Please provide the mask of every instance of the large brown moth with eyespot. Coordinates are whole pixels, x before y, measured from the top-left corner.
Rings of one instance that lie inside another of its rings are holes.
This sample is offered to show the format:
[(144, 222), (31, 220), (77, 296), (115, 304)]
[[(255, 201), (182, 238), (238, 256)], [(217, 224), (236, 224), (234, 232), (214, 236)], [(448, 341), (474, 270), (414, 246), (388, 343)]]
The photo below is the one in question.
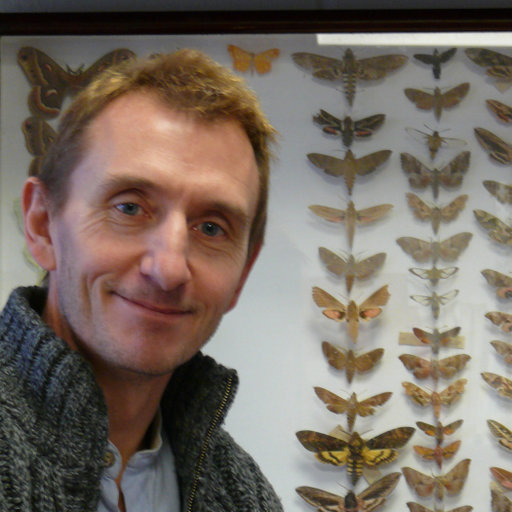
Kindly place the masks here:
[(426, 434), (430, 436), (435, 438), (437, 445), (441, 445), (444, 440), (444, 436), (453, 434), (462, 424), (464, 420), (458, 420), (444, 426), (441, 422), (436, 422), (436, 425), (432, 425), (421, 421), (416, 422), (416, 425)]
[(481, 226), (486, 230), (489, 237), (496, 242), (503, 245), (512, 245), (512, 226), (508, 225), (497, 217), (483, 210), (477, 209), (473, 211), (476, 219)]
[(414, 451), (422, 458), (429, 461), (435, 461), (439, 468), (442, 468), (443, 461), (446, 459), (451, 459), (456, 453), (460, 447), (461, 441), (457, 440), (443, 447), (438, 445), (434, 448), (431, 448), (418, 445), (413, 446)]
[(489, 153), (489, 157), (498, 163), (506, 165), (512, 164), (512, 145), (504, 141), (495, 134), (481, 127), (478, 127), (473, 130), (478, 141), (484, 150)]
[(507, 299), (512, 298), (512, 276), (504, 274), (494, 270), (490, 269), (485, 269), (481, 271), (488, 284), (496, 288), (496, 294), (499, 298), (503, 299)]
[(435, 79), (440, 79), (441, 73), (441, 65), (449, 61), (455, 54), (457, 50), (456, 48), (451, 48), (447, 50), (440, 53), (436, 47), (432, 54), (414, 54), (413, 57), (423, 63), (428, 65), (432, 67), (432, 71)]
[(352, 144), (354, 138), (369, 138), (375, 131), (381, 127), (385, 120), (385, 114), (377, 114), (355, 121), (350, 116), (346, 116), (342, 119), (338, 118), (326, 111), (321, 109), (313, 118), (314, 122), (322, 126), (323, 132), (331, 135), (340, 136), (345, 147), (349, 148)]
[(425, 141), (429, 150), (430, 158), (433, 160), (441, 147), (446, 147), (455, 148), (467, 145), (465, 140), (454, 138), (441, 136), (439, 131), (430, 129), (432, 133), (428, 133), (411, 127), (405, 127), (406, 132), (415, 138), (421, 141)]
[(490, 372), (482, 372), (481, 375), (484, 381), (495, 390), (501, 396), (507, 399), (512, 400), (512, 380), (500, 375)]
[(507, 124), (512, 123), (512, 107), (501, 102), (497, 100), (487, 99), (486, 104), (492, 113), (500, 120)]
[(305, 486), (297, 487), (296, 491), (306, 502), (315, 507), (320, 512), (371, 512), (381, 507), (385, 502), (387, 497), (395, 488), (401, 475), (398, 471), (384, 476), (378, 480), (374, 482), (367, 488), (357, 495), (353, 491), (349, 491), (345, 497), (340, 496), (321, 489)]
[(409, 440), (415, 431), (414, 427), (398, 427), (365, 441), (356, 431), (346, 436), (347, 440), (313, 431), (305, 430), (296, 433), (298, 439), (306, 449), (315, 453), (315, 457), (321, 462), (338, 466), (347, 466), (347, 471), (351, 478), (352, 485), (356, 484), (363, 471), (363, 466), (373, 467), (391, 462), (399, 456), (397, 449), (403, 447)]
[(494, 420), (487, 420), (487, 424), (493, 436), (498, 439), (500, 446), (509, 451), (512, 451), (512, 431), (506, 427), (502, 424)]
[(403, 354), (398, 357), (406, 368), (418, 379), (424, 379), (431, 377), (436, 380), (441, 377), (447, 379), (451, 378), (457, 373), (463, 370), (465, 366), (471, 358), (468, 354), (461, 354), (455, 355), (441, 359), (428, 360), (412, 354)]
[(435, 291), (430, 295), (411, 295), (410, 298), (420, 304), (430, 307), (434, 318), (437, 319), (440, 313), (440, 306), (444, 305), (456, 297), (458, 293), (458, 290), (452, 290), (444, 294), (439, 295)]
[(430, 333), (416, 327), (412, 329), (414, 334), (419, 341), (424, 344), (430, 346), (433, 354), (438, 355), (440, 347), (454, 347), (458, 346), (458, 338), (461, 328), (457, 327), (441, 332), (436, 328)]
[(398, 245), (416, 261), (421, 263), (432, 260), (434, 264), (440, 259), (449, 262), (455, 261), (463, 250), (468, 246), (472, 237), (472, 233), (466, 232), (462, 232), (448, 238), (441, 242), (435, 241), (426, 241), (412, 237), (401, 237), (397, 239)]
[(356, 91), (356, 84), (358, 80), (378, 80), (384, 78), (387, 73), (400, 68), (407, 62), (408, 58), (407, 56), (395, 54), (384, 55), (361, 59), (356, 59), (352, 50), (347, 47), (341, 60), (325, 56), (303, 52), (292, 53), (292, 58), (299, 67), (311, 72), (314, 78), (333, 82), (340, 81), (342, 82), (346, 99), (349, 105), (352, 107)]
[(440, 279), (446, 279), (452, 276), (459, 270), (458, 267), (454, 267), (438, 268), (434, 265), (431, 269), (426, 269), (415, 267), (408, 270), (414, 275), (423, 279), (429, 280), (432, 285), (436, 286)]
[(486, 180), (482, 182), (484, 186), (500, 203), (507, 204), (512, 204), (512, 185), (502, 183), (491, 180)]

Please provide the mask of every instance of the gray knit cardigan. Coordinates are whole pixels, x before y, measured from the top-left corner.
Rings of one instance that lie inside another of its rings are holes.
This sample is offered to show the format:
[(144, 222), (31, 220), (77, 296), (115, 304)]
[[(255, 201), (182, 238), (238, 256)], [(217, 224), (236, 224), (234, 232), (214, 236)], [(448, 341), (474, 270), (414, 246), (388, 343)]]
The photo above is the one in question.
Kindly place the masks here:
[[(61, 511), (96, 512), (100, 487), (99, 483), (104, 466), (108, 429), (107, 411), (103, 396), (89, 365), (78, 353), (71, 350), (39, 317), (47, 297), (43, 288), (17, 288), (11, 295), (0, 317), (0, 511), (41, 512)], [(252, 458), (238, 446), (220, 426), (233, 399), (237, 384), (236, 373), (217, 364), (209, 357), (199, 354), (174, 374), (162, 400), (163, 422), (174, 452), (179, 484), (182, 511), (213, 512), (265, 512), (283, 511), (278, 498)]]

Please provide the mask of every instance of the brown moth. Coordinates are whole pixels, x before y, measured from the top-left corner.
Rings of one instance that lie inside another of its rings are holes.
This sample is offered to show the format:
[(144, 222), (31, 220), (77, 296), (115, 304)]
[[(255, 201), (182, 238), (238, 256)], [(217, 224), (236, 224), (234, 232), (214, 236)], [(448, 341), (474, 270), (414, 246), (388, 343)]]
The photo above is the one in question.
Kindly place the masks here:
[[(412, 502), (407, 502), (406, 504), (411, 512), (445, 512), (436, 508), (434, 511), (418, 503)], [(447, 512), (471, 512), (474, 507), (467, 505), (466, 506), (462, 506), (454, 508)]]
[(322, 350), (330, 366), (341, 371), (345, 370), (347, 380), (350, 384), (355, 373), (364, 373), (370, 371), (380, 360), (384, 353), (384, 349), (379, 348), (357, 356), (351, 350), (345, 351), (325, 341), (322, 344)]
[(490, 343), (499, 355), (503, 357), (504, 362), (509, 365), (512, 365), (512, 344), (502, 341), (498, 340), (494, 340), (490, 342)]
[(485, 382), (494, 389), (496, 390), (499, 395), (505, 398), (512, 400), (512, 380), (500, 375), (490, 372), (482, 372), (481, 375)]
[(457, 50), (456, 48), (452, 48), (440, 53), (437, 49), (434, 49), (433, 54), (414, 54), (413, 57), (423, 63), (432, 66), (433, 75), (435, 79), (439, 79), (441, 74), (441, 64), (444, 64), (454, 56)]
[(480, 272), (484, 276), (488, 283), (488, 284), (496, 288), (496, 295), (500, 298), (505, 299), (512, 298), (512, 276), (507, 275), (490, 269), (485, 269)]
[(356, 260), (352, 254), (344, 258), (324, 247), (319, 247), (319, 257), (326, 266), (328, 270), (337, 276), (345, 276), (346, 289), (350, 293), (355, 277), (359, 280), (368, 278), (376, 272), (383, 264), (386, 257), (386, 253), (379, 253), (361, 260)]
[(423, 459), (431, 461), (431, 460), (435, 461), (439, 468), (441, 468), (443, 463), (443, 459), (451, 459), (456, 453), (460, 447), (461, 441), (457, 440), (444, 447), (437, 445), (434, 449), (417, 445), (413, 446), (414, 451)]
[(481, 127), (474, 128), (475, 135), (478, 141), (484, 150), (488, 152), (490, 158), (502, 164), (512, 164), (512, 145), (504, 141), (493, 133)]
[(442, 206), (430, 205), (425, 202), (415, 194), (411, 193), (406, 194), (408, 204), (417, 219), (424, 221), (430, 221), (434, 232), (437, 234), (441, 221), (446, 222), (450, 222), (456, 219), (461, 211), (464, 209), (468, 196), (467, 194), (461, 195), (446, 205)]
[(330, 222), (339, 223), (344, 222), (350, 248), (352, 248), (356, 225), (364, 225), (380, 219), (393, 208), (393, 204), (383, 204), (358, 210), (355, 207), (353, 201), (349, 201), (345, 210), (319, 205), (310, 205), (309, 208), (314, 214)]
[(449, 262), (455, 261), (459, 255), (469, 244), (473, 234), (468, 232), (463, 232), (452, 236), (440, 242), (429, 242), (413, 237), (401, 237), (396, 240), (399, 246), (408, 254), (412, 256), (414, 260), (421, 263), (432, 260), (434, 264), (440, 259)]
[(487, 99), (486, 103), (488, 107), (495, 116), (500, 120), (508, 124), (512, 123), (512, 107), (505, 104), (497, 100)]
[(485, 71), (487, 75), (498, 79), (494, 84), (500, 92), (504, 92), (509, 89), (512, 85), (512, 65), (500, 65), (496, 66), (492, 66)]
[(499, 79), (495, 84), (499, 91), (503, 92), (510, 87), (512, 78), (512, 57), (500, 53), (492, 50), (481, 48), (469, 48), (465, 50), (466, 55), (474, 62), (478, 65), (487, 68), (486, 73), (488, 75)]
[(511, 333), (512, 331), (512, 314), (496, 311), (485, 313), (485, 317), (489, 319), (493, 324), (501, 328), (502, 332)]
[(35, 176), (39, 175), (42, 159), (55, 139), (56, 135), (55, 131), (43, 118), (32, 116), (24, 120), (22, 124), (22, 130), (25, 138), (25, 142), (27, 149), (34, 157), (29, 167), (29, 176)]
[(438, 420), (440, 413), (441, 405), (449, 406), (458, 401), (464, 390), (467, 380), (468, 379), (459, 379), (440, 392), (435, 392), (429, 393), (418, 386), (410, 382), (401, 382), (408, 396), (418, 405), (424, 407), (432, 405), (434, 411), (434, 415)]
[(503, 245), (512, 245), (512, 226), (510, 226), (495, 216), (483, 210), (477, 209), (473, 211), (476, 219), (479, 223), (487, 232), (489, 237), (496, 242)]
[(271, 71), (272, 67), (272, 60), (276, 59), (280, 54), (280, 50), (277, 48), (273, 48), (257, 53), (251, 52), (234, 45), (230, 44), (226, 47), (233, 61), (233, 68), (238, 71), (243, 72), (251, 71), (251, 75), (255, 71), (259, 74), (265, 74)]
[(304, 69), (312, 72), (313, 77), (324, 80), (342, 82), (346, 99), (349, 105), (353, 105), (356, 89), (356, 83), (358, 79), (367, 80), (376, 80), (384, 78), (388, 72), (395, 70), (403, 66), (408, 60), (407, 56), (394, 54), (377, 56), (363, 59), (356, 59), (352, 50), (346, 49), (342, 59), (338, 59), (310, 53), (303, 52), (293, 53), (292, 58), (297, 65)]
[(500, 445), (508, 451), (512, 451), (512, 431), (506, 427), (502, 424), (494, 420), (487, 420), (488, 426), (493, 436), (497, 438)]
[(408, 153), (401, 153), (400, 156), (402, 169), (409, 175), (409, 182), (410, 186), (416, 189), (424, 189), (428, 186), (431, 186), (434, 198), (438, 199), (439, 189), (441, 185), (447, 188), (452, 188), (460, 186), (462, 182), (463, 176), (468, 171), (470, 160), (470, 151), (464, 151), (459, 154), (446, 165), (440, 169), (435, 168), (431, 169), (426, 166), (420, 161)]
[(495, 482), (490, 482), (491, 496), (491, 506), (492, 512), (512, 512), (512, 501), (505, 495), (503, 491)]
[(406, 132), (415, 138), (421, 141), (425, 141), (429, 150), (430, 158), (433, 160), (441, 147), (448, 147), (452, 148), (461, 147), (467, 145), (466, 141), (460, 139), (441, 136), (439, 131), (433, 130), (429, 133), (410, 127), (405, 127)]
[(437, 285), (440, 279), (445, 279), (452, 276), (459, 270), (458, 267), (454, 267), (438, 268), (434, 265), (431, 269), (415, 268), (409, 268), (409, 271), (414, 275), (423, 279), (429, 280), (433, 286)]
[(507, 489), (512, 490), (512, 472), (498, 467), (491, 467), (490, 470), (492, 474), (501, 485)]
[(398, 427), (365, 441), (357, 432), (353, 432), (346, 441), (333, 436), (313, 431), (305, 430), (296, 433), (298, 439), (306, 449), (315, 453), (315, 457), (321, 462), (338, 466), (347, 465), (347, 471), (351, 478), (352, 485), (356, 484), (363, 471), (363, 466), (374, 467), (382, 464), (391, 462), (398, 457), (397, 449), (403, 447), (409, 440), (415, 429), (411, 427)]
[(352, 300), (346, 305), (342, 303), (321, 288), (317, 287), (313, 287), (313, 299), (317, 306), (325, 309), (321, 312), (328, 318), (338, 322), (346, 321), (349, 335), (354, 343), (357, 342), (360, 320), (368, 321), (380, 315), (382, 311), (381, 306), (386, 304), (390, 296), (386, 285), (376, 291), (359, 305)]
[(504, 204), (512, 204), (512, 185), (509, 185), (491, 180), (484, 180), (483, 183), (484, 187), (495, 197), (499, 200), (498, 201)]
[(309, 153), (307, 156), (311, 163), (317, 167), (323, 170), (326, 174), (337, 177), (343, 177), (350, 196), (352, 193), (356, 176), (363, 176), (371, 173), (376, 170), (379, 166), (386, 162), (391, 154), (391, 150), (382, 150), (364, 156), (360, 158), (356, 158), (350, 149), (346, 152), (344, 160), (324, 154), (314, 153)]
[(412, 295), (409, 297), (420, 304), (430, 307), (434, 318), (437, 319), (440, 313), (440, 306), (444, 305), (453, 299), (458, 295), (458, 291), (456, 289), (441, 295), (440, 295), (433, 291), (430, 296), (426, 295)]
[(411, 371), (416, 378), (423, 379), (431, 377), (436, 380), (440, 377), (447, 379), (452, 377), (463, 369), (471, 357), (466, 354), (461, 354), (452, 356), (439, 360), (434, 360), (430, 361), (426, 359), (410, 354), (403, 354), (398, 357), (406, 368)]
[(413, 328), (413, 333), (422, 343), (431, 347), (433, 354), (438, 354), (441, 346), (450, 347), (457, 346), (457, 338), (460, 332), (461, 327), (456, 327), (443, 332), (440, 332), (436, 329), (431, 333), (418, 328)]
[(436, 439), (436, 444), (441, 445), (444, 440), (444, 436), (453, 434), (462, 424), (464, 420), (458, 420), (456, 421), (444, 426), (441, 422), (437, 422), (435, 426), (421, 421), (416, 422), (416, 425), (426, 434)]
[(349, 491), (345, 497), (339, 496), (321, 489), (305, 486), (297, 487), (296, 491), (306, 502), (315, 507), (320, 512), (370, 512), (379, 508), (385, 503), (387, 497), (395, 488), (401, 475), (398, 471), (387, 475), (374, 482), (367, 488), (356, 496), (353, 491)]
[(328, 410), (337, 414), (342, 414), (346, 413), (347, 417), (348, 430), (352, 432), (356, 416), (366, 417), (374, 414), (376, 406), (382, 405), (390, 399), (392, 392), (386, 392), (375, 395), (359, 402), (354, 391), (348, 400), (341, 397), (321, 387), (315, 387), (314, 389), (317, 395), (327, 406)]
[(409, 467), (402, 468), (402, 471), (409, 486), (421, 497), (428, 497), (434, 493), (437, 500), (443, 500), (445, 493), (452, 495), (460, 492), (464, 485), (469, 471), (470, 459), (465, 459), (456, 464), (446, 475), (432, 476), (426, 475)]
[(441, 91), (439, 87), (435, 87), (433, 94), (418, 89), (410, 88), (406, 88), (404, 92), (407, 98), (416, 105), (419, 109), (426, 110), (434, 110), (434, 114), (437, 121), (440, 119), (443, 109), (451, 108), (457, 105), (467, 94), (470, 88), (470, 84), (465, 82), (443, 93)]
[(381, 127), (385, 120), (385, 114), (377, 114), (355, 121), (349, 116), (340, 119), (326, 111), (321, 109), (318, 114), (313, 117), (314, 122), (322, 126), (323, 132), (331, 135), (340, 136), (345, 147), (349, 148), (352, 144), (354, 138), (366, 138), (371, 136), (375, 131)]

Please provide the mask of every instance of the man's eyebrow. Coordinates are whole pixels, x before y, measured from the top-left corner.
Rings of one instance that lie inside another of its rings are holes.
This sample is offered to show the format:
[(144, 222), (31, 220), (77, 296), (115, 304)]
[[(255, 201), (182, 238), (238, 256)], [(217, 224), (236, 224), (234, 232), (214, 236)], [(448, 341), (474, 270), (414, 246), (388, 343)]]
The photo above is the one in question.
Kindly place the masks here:
[(117, 189), (128, 189), (155, 190), (158, 188), (157, 184), (152, 181), (145, 178), (123, 175), (119, 176), (109, 176), (100, 186), (98, 191), (107, 193)]

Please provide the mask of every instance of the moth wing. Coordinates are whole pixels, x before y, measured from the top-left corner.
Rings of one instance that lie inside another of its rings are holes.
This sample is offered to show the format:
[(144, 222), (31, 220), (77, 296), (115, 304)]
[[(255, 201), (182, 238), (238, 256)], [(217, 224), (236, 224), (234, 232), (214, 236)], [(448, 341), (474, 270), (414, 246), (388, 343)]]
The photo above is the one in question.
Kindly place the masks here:
[(451, 262), (455, 260), (464, 249), (468, 246), (470, 241), (472, 237), (472, 233), (467, 232), (463, 232), (452, 236), (445, 240), (440, 243), (440, 255), (443, 260)]
[(420, 295), (412, 295), (409, 297), (420, 304), (427, 306), (431, 306), (434, 301), (433, 297), (432, 296)]
[(440, 481), (445, 489), (449, 494), (457, 494), (461, 490), (464, 485), (469, 471), (470, 459), (465, 459), (461, 461), (453, 468), (447, 473), (443, 476), (438, 477)]
[(343, 450), (348, 446), (346, 442), (336, 437), (330, 435), (308, 430), (305, 430), (296, 432), (296, 435), (301, 444), (309, 451), (315, 452)]
[(444, 434), (449, 435), (453, 434), (462, 424), (464, 420), (457, 420), (447, 425), (442, 427), (442, 430)]
[(431, 110), (434, 105), (434, 95), (417, 89), (411, 88), (405, 88), (404, 92), (407, 98), (412, 102), (419, 108), (423, 110)]
[(493, 388), (496, 390), (499, 395), (512, 400), (512, 380), (500, 375), (490, 372), (482, 372), (481, 375), (484, 380)]
[(373, 274), (373, 272), (382, 266), (384, 262), (386, 257), (386, 253), (378, 253), (374, 255), (367, 258), (356, 263), (354, 267), (354, 273), (356, 277), (360, 279), (364, 279), (368, 277)]
[(359, 305), (359, 315), (362, 319), (367, 320), (371, 319), (377, 316), (381, 313), (381, 309), (378, 307), (384, 305), (388, 302), (390, 295), (388, 289), (388, 285), (384, 285), (384, 286), (377, 290)]
[(512, 162), (512, 146), (493, 133), (481, 127), (474, 128), (475, 136), (482, 147), (488, 152), (490, 157), (500, 163), (505, 164)]
[(461, 395), (464, 391), (465, 386), (467, 382), (467, 379), (459, 379), (450, 385), (439, 393), (440, 400), (443, 405), (450, 405), (459, 399)]
[(227, 47), (227, 49), (232, 58), (233, 62), (233, 68), (238, 71), (243, 72), (247, 72), (251, 67), (253, 63), (254, 55), (251, 53), (235, 45), (229, 44)]
[(402, 169), (409, 175), (409, 182), (412, 187), (423, 189), (431, 183), (433, 178), (431, 170), (425, 166), (417, 159), (413, 156), (407, 153), (401, 153), (400, 156)]
[(424, 379), (430, 376), (432, 371), (432, 365), (430, 361), (420, 357), (410, 354), (403, 354), (399, 356), (399, 358), (406, 368), (411, 371), (416, 378), (420, 379)]
[(359, 373), (363, 373), (371, 370), (382, 357), (385, 349), (379, 348), (360, 355), (355, 358), (355, 367)]
[(433, 55), (429, 54), (414, 54), (413, 57), (423, 63), (431, 65), (432, 64), (435, 62)]
[(470, 85), (467, 81), (449, 90), (442, 94), (442, 104), (444, 108), (449, 108), (458, 104), (468, 93), (470, 88)]
[(324, 290), (318, 287), (313, 287), (312, 294), (314, 301), (318, 307), (325, 308), (323, 312), (328, 318), (338, 321), (342, 321), (346, 315), (346, 306), (339, 301), (334, 297)]
[(431, 394), (425, 391), (418, 386), (410, 382), (402, 382), (402, 386), (403, 386), (405, 390), (407, 395), (417, 404), (421, 406), (426, 406), (430, 404), (432, 398)]
[(496, 65), (512, 65), (512, 57), (502, 54), (493, 50), (486, 49), (482, 48), (467, 48), (465, 51), (466, 55), (474, 62), (479, 65), (485, 67)]
[(313, 213), (327, 221), (336, 223), (340, 223), (344, 221), (345, 217), (345, 211), (343, 210), (321, 205), (310, 205), (309, 208)]
[(401, 237), (397, 239), (398, 245), (408, 254), (412, 256), (415, 261), (419, 262), (423, 262), (428, 261), (431, 257), (433, 253), (432, 248), (432, 244), (417, 238), (411, 237)]
[(367, 447), (371, 449), (400, 448), (404, 446), (409, 441), (415, 430), (413, 427), (398, 427), (385, 432), (368, 440), (366, 443)]
[(341, 60), (320, 55), (304, 52), (292, 53), (292, 58), (296, 64), (305, 69), (312, 72), (313, 76), (317, 78), (329, 80), (336, 80), (340, 78), (344, 71), (344, 64)]
[(441, 295), (436, 295), (437, 299), (437, 300), (441, 305), (445, 305), (446, 304), (457, 296), (459, 291), (455, 289)]
[(364, 80), (375, 80), (384, 77), (388, 71), (392, 71), (401, 67), (407, 62), (408, 58), (404, 55), (392, 54), (387, 55), (382, 55), (358, 60), (359, 68), (358, 77)]
[(438, 370), (441, 376), (445, 378), (450, 378), (458, 372), (462, 370), (471, 358), (468, 354), (459, 354), (445, 358), (438, 361)]
[(390, 448), (374, 449), (363, 448), (362, 455), (365, 465), (371, 467), (386, 463), (392, 462), (394, 460), (398, 457), (398, 452), (395, 450)]
[(366, 399), (362, 401), (357, 403), (357, 411), (360, 416), (366, 417), (373, 414), (375, 410), (374, 407), (382, 405), (389, 400), (392, 394), (391, 392), (385, 392), (373, 396)]
[(491, 467), (490, 470), (493, 475), (500, 484), (504, 487), (508, 489), (512, 489), (512, 472), (498, 467)]
[(36, 116), (30, 116), (22, 122), (22, 129), (25, 139), (25, 143), (28, 151), (35, 156), (41, 156), (45, 155), (48, 149), (55, 139), (56, 137), (56, 133), (52, 126), (43, 119)]
[(493, 512), (512, 512), (512, 502), (504, 493), (495, 482), (491, 482), (490, 486), (491, 490), (491, 507)]
[(455, 54), (457, 50), (458, 49), (454, 47), (445, 51), (440, 54), (439, 59), (441, 63), (445, 63), (452, 58)]
[(418, 503), (414, 502), (407, 502), (406, 504), (411, 512), (435, 512)]
[(374, 171), (378, 166), (382, 164), (388, 159), (391, 154), (391, 150), (382, 150), (370, 154), (360, 158), (356, 160), (356, 171), (358, 175), (365, 175), (370, 173)]
[(401, 476), (401, 472), (395, 472), (388, 474), (378, 480), (374, 482), (367, 488), (357, 495), (357, 498), (365, 501), (378, 498), (384, 498), (388, 496), (396, 487)]
[(313, 153), (306, 155), (312, 164), (323, 170), (326, 174), (337, 177), (343, 176), (350, 168), (350, 163), (344, 160), (338, 158), (323, 154)]
[(490, 342), (491, 344), (498, 354), (502, 356), (507, 364), (512, 364), (512, 344), (498, 340), (494, 340)]
[(486, 180), (482, 183), (488, 191), (502, 203), (512, 203), (512, 185), (509, 185), (491, 180)]
[(450, 187), (458, 186), (462, 181), (463, 174), (466, 172), (469, 167), (470, 157), (470, 151), (463, 151), (450, 162), (440, 170), (440, 180), (443, 185)]
[(377, 220), (381, 218), (394, 207), (392, 204), (382, 204), (372, 207), (371, 207), (356, 211), (357, 219), (357, 223), (363, 224), (371, 222)]
[(322, 261), (326, 266), (329, 271), (338, 276), (342, 276), (348, 268), (347, 261), (340, 256), (335, 253), (324, 247), (319, 247), (319, 256)]
[(254, 59), (254, 66), (256, 70), (259, 74), (264, 74), (270, 72), (272, 68), (272, 60), (276, 59), (280, 55), (280, 50), (277, 48), (274, 48), (255, 54)]
[(512, 122), (512, 107), (496, 100), (488, 99), (487, 98), (486, 103), (488, 107), (495, 116), (500, 120), (508, 124)]
[(493, 324), (501, 328), (505, 332), (512, 332), (512, 314), (496, 311), (485, 313), (485, 317), (489, 319)]
[(512, 431), (510, 430), (502, 424), (494, 420), (487, 420), (488, 427), (493, 435), (499, 440), (499, 444), (509, 451), (512, 451)]
[(82, 88), (89, 84), (95, 77), (106, 69), (112, 66), (117, 65), (127, 60), (135, 58), (135, 53), (132, 51), (124, 48), (120, 48), (107, 53), (82, 72), (76, 74), (72, 74), (73, 79), (71, 85), (76, 89)]
[(464, 208), (468, 198), (468, 194), (464, 194), (459, 196), (447, 205), (441, 208), (440, 212), (442, 220), (446, 222), (455, 220), (459, 214)]
[(426, 497), (430, 496), (433, 492), (435, 487), (436, 481), (433, 477), (424, 474), (412, 468), (408, 467), (403, 467), (402, 470), (407, 483), (418, 495), (422, 497)]
[(327, 409), (335, 413), (340, 414), (345, 413), (348, 407), (349, 403), (346, 399), (344, 399), (333, 393), (328, 390), (321, 387), (315, 387), (314, 390), (318, 397), (327, 405)]
[(313, 119), (316, 123), (323, 125), (328, 125), (335, 126), (339, 128), (342, 124), (342, 120), (338, 118), (326, 111), (322, 109), (320, 109), (319, 113), (314, 116)]
[(343, 351), (329, 343), (324, 341), (322, 344), (322, 350), (324, 354), (328, 361), (329, 365), (339, 370), (343, 370), (347, 363), (347, 358)]
[(407, 193), (406, 196), (409, 207), (413, 210), (414, 215), (421, 220), (427, 220), (432, 217), (433, 209), (431, 207), (415, 194), (411, 193)]
[(301, 486), (296, 488), (296, 492), (308, 503), (313, 506), (318, 507), (318, 510), (323, 511), (330, 511), (343, 510), (344, 498), (324, 490), (307, 486)]
[(371, 135), (374, 131), (381, 127), (385, 120), (385, 114), (376, 114), (371, 116), (370, 116), (354, 122), (354, 132), (357, 137), (363, 137)]

